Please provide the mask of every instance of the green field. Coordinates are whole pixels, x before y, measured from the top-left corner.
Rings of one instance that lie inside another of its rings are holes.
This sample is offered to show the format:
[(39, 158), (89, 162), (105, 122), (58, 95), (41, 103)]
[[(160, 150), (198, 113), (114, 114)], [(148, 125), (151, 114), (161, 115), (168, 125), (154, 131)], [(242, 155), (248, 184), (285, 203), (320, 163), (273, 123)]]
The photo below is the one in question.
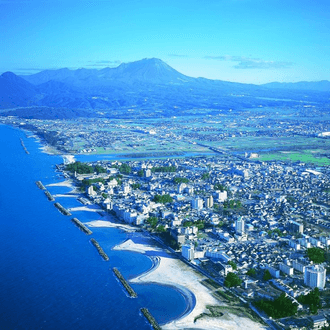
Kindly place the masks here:
[(306, 163), (312, 163), (318, 165), (330, 165), (330, 159), (326, 157), (318, 157), (310, 152), (309, 153), (305, 152), (279, 152), (277, 153), (273, 153), (261, 154), (258, 160), (263, 161), (281, 160), (286, 161), (291, 161), (295, 162), (298, 161)]

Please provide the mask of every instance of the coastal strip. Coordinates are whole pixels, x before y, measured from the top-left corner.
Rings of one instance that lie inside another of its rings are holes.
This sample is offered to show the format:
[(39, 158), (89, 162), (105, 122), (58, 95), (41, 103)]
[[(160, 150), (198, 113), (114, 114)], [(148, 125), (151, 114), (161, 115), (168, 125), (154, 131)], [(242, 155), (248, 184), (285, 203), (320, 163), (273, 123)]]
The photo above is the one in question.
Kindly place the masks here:
[(118, 269), (114, 267), (113, 270), (114, 273), (119, 280), (122, 284), (130, 296), (130, 297), (135, 298), (137, 297), (137, 295), (136, 293), (128, 283)]
[(54, 206), (63, 214), (67, 216), (71, 216), (72, 215), (67, 209), (63, 207), (60, 203), (56, 202), (55, 204), (54, 202)]
[(153, 328), (155, 330), (161, 330), (161, 328), (155, 319), (151, 314), (147, 308), (141, 308), (141, 311)]
[(46, 190), (45, 186), (43, 185), (41, 181), (36, 181), (36, 186), (37, 184), (38, 188), (42, 190)]
[(27, 155), (28, 153), (29, 155), (29, 152), (25, 146), (24, 142), (23, 141), (21, 137), (20, 140), (20, 141), (23, 148)]
[(92, 231), (88, 228), (76, 218), (72, 218), (71, 221), (85, 233), (88, 235), (91, 235), (92, 233)]
[(51, 195), (49, 191), (45, 190), (44, 192), (47, 197), (49, 201), (55, 201), (55, 198)]
[(97, 241), (93, 238), (90, 240), (93, 245), (95, 246), (98, 251), (98, 252), (102, 258), (106, 261), (110, 260), (109, 259), (108, 255), (107, 255)]

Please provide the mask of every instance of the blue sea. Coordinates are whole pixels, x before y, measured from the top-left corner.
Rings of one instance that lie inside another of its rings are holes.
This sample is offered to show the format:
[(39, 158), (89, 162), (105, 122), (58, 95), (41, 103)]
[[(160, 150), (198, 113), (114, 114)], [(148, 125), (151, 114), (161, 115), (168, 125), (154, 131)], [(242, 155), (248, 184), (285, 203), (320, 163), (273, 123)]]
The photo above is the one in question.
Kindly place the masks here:
[[(72, 329), (86, 330), (111, 329), (152, 329), (140, 311), (140, 307), (147, 307), (159, 323), (163, 324), (181, 316), (186, 308), (186, 301), (182, 294), (173, 288), (154, 284), (132, 285), (139, 297), (134, 299), (128, 297), (122, 286), (113, 275), (112, 268), (117, 267), (126, 278), (131, 278), (149, 270), (153, 263), (147, 256), (132, 252), (111, 250), (114, 246), (126, 240), (131, 235), (115, 228), (92, 228), (93, 234), (88, 237), (70, 221), (71, 217), (63, 216), (46, 197), (43, 191), (37, 188), (35, 181), (41, 180), (44, 185), (64, 181), (60, 174), (56, 172), (55, 165), (63, 161), (61, 157), (44, 154), (40, 150), (41, 145), (22, 131), (8, 126), (0, 125), (0, 171), (1, 175), (0, 196), (0, 330)], [(110, 257), (110, 261), (104, 262), (89, 241), (91, 237), (95, 238)], [(80, 211), (73, 214), (83, 222), (101, 219), (97, 213)], [(74, 198), (56, 198), (65, 207), (81, 206)], [(69, 192), (67, 187), (48, 187), (49, 191), (54, 194)], [(21, 137), (30, 154), (26, 154), (21, 145)]]

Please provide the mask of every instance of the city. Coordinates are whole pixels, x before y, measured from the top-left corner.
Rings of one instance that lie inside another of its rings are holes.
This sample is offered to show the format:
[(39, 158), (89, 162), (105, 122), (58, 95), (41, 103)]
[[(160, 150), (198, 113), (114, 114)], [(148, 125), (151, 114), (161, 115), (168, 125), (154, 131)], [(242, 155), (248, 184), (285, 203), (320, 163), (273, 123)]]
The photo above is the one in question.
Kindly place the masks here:
[[(84, 190), (87, 198), (80, 199), (83, 204), (96, 203), (125, 223), (137, 226), (159, 237), (190, 263), (196, 266), (222, 285), (232, 288), (233, 293), (245, 301), (250, 303), (259, 299), (274, 299), (284, 292), (297, 306), (298, 319), (287, 317), (277, 319), (278, 326), (296, 328), (313, 326), (326, 325), (330, 304), (330, 295), (326, 292), (330, 285), (326, 276), (328, 258), (327, 249), (330, 244), (329, 225), (329, 178), (330, 170), (328, 166), (318, 167), (300, 162), (291, 164), (283, 161), (265, 162), (237, 159), (226, 159), (223, 155), (219, 158), (215, 157), (197, 157), (193, 158), (122, 162), (97, 161), (87, 165), (101, 167), (103, 173), (81, 174), (80, 162), (62, 166), (65, 176), (73, 177), (77, 185)], [(301, 297), (309, 295), (316, 288), (320, 289), (320, 298), (316, 311), (321, 308), (322, 316), (313, 316), (312, 308), (316, 308), (302, 301)], [(323, 260), (313, 263), (308, 251), (324, 251)], [(238, 274), (238, 285), (226, 281), (230, 273)]]

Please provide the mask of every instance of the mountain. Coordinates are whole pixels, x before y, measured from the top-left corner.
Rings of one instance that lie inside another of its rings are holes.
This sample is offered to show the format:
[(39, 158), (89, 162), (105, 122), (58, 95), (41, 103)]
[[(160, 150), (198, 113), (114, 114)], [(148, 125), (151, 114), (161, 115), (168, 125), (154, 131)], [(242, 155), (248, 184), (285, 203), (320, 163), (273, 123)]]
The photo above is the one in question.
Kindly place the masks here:
[(153, 58), (151, 59), (145, 59), (129, 63), (123, 63), (115, 68), (105, 68), (100, 70), (92, 69), (86, 69), (70, 70), (66, 68), (57, 70), (47, 70), (31, 75), (21, 76), (30, 83), (37, 85), (47, 82), (51, 80), (65, 83), (69, 85), (82, 87), (93, 86), (108, 86), (114, 83), (119, 84), (131, 85), (136, 83), (159, 84), (172, 84), (192, 81), (193, 78), (188, 77), (180, 73), (159, 59)]
[(326, 80), (322, 80), (324, 81), (309, 82), (305, 81), (294, 83), (284, 83), (274, 82), (262, 85), (268, 88), (276, 89), (295, 90), (320, 91), (318, 92), (330, 92), (330, 81)]
[[(161, 110), (166, 115), (175, 115), (183, 111), (194, 109), (240, 109), (264, 106), (276, 106), (300, 104), (304, 102), (329, 102), (329, 92), (326, 81), (314, 84), (314, 90), (307, 86), (309, 90), (302, 89), (307, 83), (289, 85), (274, 83), (261, 86), (200, 78), (189, 77), (177, 71), (159, 59), (153, 58), (128, 63), (124, 63), (115, 68), (70, 70), (66, 68), (57, 70), (46, 70), (33, 75), (17, 76), (13, 73), (7, 72), (0, 76), (0, 108), (5, 109), (32, 106), (38, 107), (38, 119), (42, 114), (42, 110), (44, 106), (52, 108), (48, 113), (55, 117), (55, 109), (60, 107), (63, 117), (65, 108), (73, 110), (82, 109), (92, 109), (95, 114), (101, 111), (109, 115), (132, 108), (138, 108), (142, 113), (151, 114), (156, 110)], [(72, 111), (72, 117), (80, 111)], [(88, 116), (92, 115), (88, 111)]]
[(0, 77), (0, 108), (10, 108), (18, 106), (28, 106), (34, 103), (35, 97), (37, 93), (35, 86), (31, 84), (22, 78), (18, 76), (11, 72), (4, 72)]

